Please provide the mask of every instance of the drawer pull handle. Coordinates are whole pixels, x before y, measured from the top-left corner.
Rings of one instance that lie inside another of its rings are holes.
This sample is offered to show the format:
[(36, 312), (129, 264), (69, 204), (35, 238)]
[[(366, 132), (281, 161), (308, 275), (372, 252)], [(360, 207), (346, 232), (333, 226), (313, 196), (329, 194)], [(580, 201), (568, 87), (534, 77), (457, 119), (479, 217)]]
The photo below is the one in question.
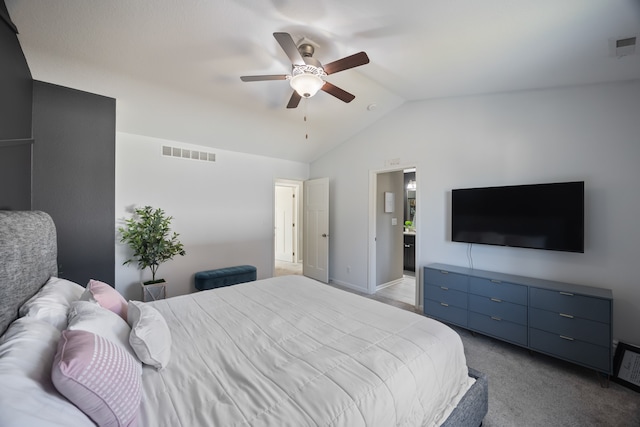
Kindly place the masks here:
[(559, 292), (561, 295), (570, 296), (574, 296), (574, 294), (566, 292), (561, 292), (563, 291)]
[(560, 334), (560, 338), (570, 341), (574, 341), (574, 338), (569, 337), (561, 335)]
[(440, 270), (440, 273), (443, 274), (448, 274), (449, 272), (448, 271)]
[(575, 317), (572, 315), (563, 313), (559, 313), (560, 316), (567, 318), (573, 319)]
[(491, 319), (497, 321), (501, 321), (502, 319), (498, 317), (492, 316), (491, 315)]
[(448, 290), (450, 289), (447, 287), (441, 286), (440, 288), (443, 290), (447, 291)]
[(490, 298), (490, 300), (494, 302), (500, 303), (503, 301), (497, 298)]
[(499, 280), (491, 279), (492, 284), (493, 283), (500, 284), (503, 283)]
[(440, 304), (445, 307), (448, 307), (449, 305), (445, 303), (443, 303), (441, 302)]

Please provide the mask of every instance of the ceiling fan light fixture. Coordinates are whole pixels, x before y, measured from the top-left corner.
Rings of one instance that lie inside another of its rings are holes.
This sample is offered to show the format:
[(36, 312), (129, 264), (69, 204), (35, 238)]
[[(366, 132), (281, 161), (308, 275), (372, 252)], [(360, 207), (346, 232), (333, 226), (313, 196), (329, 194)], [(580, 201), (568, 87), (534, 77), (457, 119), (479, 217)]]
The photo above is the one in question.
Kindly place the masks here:
[(313, 96), (321, 89), (324, 84), (324, 80), (317, 75), (308, 73), (294, 75), (290, 80), (290, 85), (301, 97), (308, 98)]

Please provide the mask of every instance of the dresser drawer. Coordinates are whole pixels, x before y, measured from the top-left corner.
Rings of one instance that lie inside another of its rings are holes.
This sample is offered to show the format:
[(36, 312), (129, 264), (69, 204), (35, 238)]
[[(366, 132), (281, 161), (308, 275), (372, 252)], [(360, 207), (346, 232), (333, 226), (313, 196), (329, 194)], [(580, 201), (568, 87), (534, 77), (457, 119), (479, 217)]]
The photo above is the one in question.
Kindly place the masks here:
[(424, 314), (428, 316), (433, 317), (446, 323), (450, 323), (467, 328), (467, 310), (453, 306), (427, 299), (424, 300)]
[(461, 274), (453, 273), (443, 270), (428, 268), (424, 268), (424, 283), (440, 287), (459, 290), (460, 291), (467, 292), (468, 288), (468, 276)]
[(472, 312), (469, 312), (469, 328), (476, 331), (510, 342), (525, 346), (527, 345), (527, 328), (523, 325), (511, 322)]
[(425, 298), (439, 302), (466, 309), (468, 304), (467, 305), (468, 294), (457, 290), (448, 288), (431, 285), (425, 285), (424, 290)]
[(527, 307), (525, 306), (511, 303), (482, 296), (474, 295), (469, 294), (469, 310), (477, 313), (486, 315), (490, 317), (495, 317), (527, 326)]
[(531, 287), (529, 290), (530, 300), (530, 306), (558, 313), (562, 313), (576, 317), (607, 323), (611, 323), (611, 302), (608, 300), (580, 295)]
[(599, 371), (607, 373), (611, 373), (611, 355), (608, 347), (604, 347), (585, 342), (578, 340), (568, 340), (558, 335), (532, 328), (530, 328), (529, 333), (530, 340), (529, 343), (530, 348), (551, 355), (594, 368)]
[(530, 307), (529, 322), (529, 326), (535, 328), (556, 334), (607, 347), (611, 345), (610, 328), (609, 324), (578, 318), (573, 318), (561, 315), (557, 313)]
[(471, 277), (469, 284), (469, 292), (477, 295), (481, 295), (523, 305), (527, 305), (527, 287), (525, 286), (494, 280), (476, 277)]

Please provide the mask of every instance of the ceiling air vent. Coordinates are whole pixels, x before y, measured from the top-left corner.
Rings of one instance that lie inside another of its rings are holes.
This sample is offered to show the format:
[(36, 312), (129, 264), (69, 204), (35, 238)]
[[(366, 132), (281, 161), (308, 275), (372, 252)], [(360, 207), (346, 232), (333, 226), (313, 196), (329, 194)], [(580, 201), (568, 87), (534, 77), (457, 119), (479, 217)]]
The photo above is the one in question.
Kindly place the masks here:
[(216, 158), (215, 153), (208, 152), (177, 147), (166, 146), (162, 146), (162, 156), (202, 161), (215, 162)]
[(636, 50), (637, 37), (638, 36), (634, 36), (627, 37), (610, 40), (610, 52), (611, 56), (617, 57), (621, 57), (635, 54)]

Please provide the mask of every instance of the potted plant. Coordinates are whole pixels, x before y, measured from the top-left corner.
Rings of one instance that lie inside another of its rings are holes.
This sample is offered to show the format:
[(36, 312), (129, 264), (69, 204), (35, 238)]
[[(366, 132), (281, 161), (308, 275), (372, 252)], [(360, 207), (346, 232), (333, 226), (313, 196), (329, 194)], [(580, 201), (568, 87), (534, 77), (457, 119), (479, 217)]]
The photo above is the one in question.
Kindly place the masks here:
[(185, 256), (183, 245), (178, 239), (178, 234), (174, 232), (171, 235), (170, 228), (171, 216), (166, 216), (165, 212), (159, 208), (154, 209), (150, 206), (135, 209), (133, 217), (125, 220), (125, 226), (117, 228), (121, 235), (121, 242), (127, 244), (133, 251), (133, 256), (122, 264), (124, 265), (137, 261), (139, 269), (151, 268), (152, 280), (143, 283), (143, 285), (162, 283), (164, 279), (156, 279), (156, 273), (160, 264), (178, 255)]

